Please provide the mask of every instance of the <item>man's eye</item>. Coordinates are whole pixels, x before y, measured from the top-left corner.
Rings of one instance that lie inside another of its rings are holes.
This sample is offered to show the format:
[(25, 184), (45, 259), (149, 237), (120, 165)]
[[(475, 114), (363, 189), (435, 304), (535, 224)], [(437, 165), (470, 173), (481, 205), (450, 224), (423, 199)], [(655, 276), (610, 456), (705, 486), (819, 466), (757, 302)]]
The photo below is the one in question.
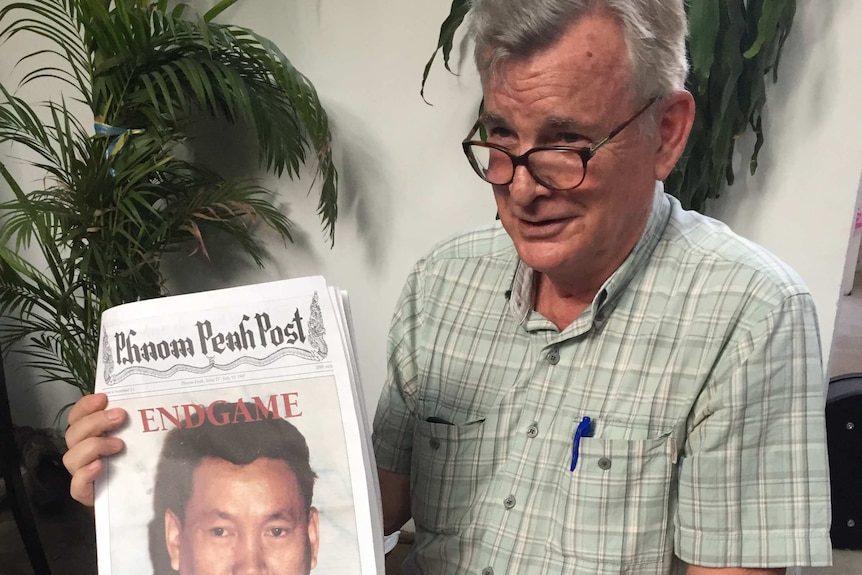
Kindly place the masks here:
[(559, 141), (560, 141), (567, 145), (571, 145), (586, 146), (590, 144), (590, 140), (584, 136), (576, 133), (563, 133), (558, 136)]
[(209, 532), (213, 535), (217, 537), (223, 537), (227, 535), (227, 530), (224, 528), (220, 527), (210, 528)]
[(268, 530), (270, 535), (275, 537), (279, 537), (283, 536), (287, 534), (287, 530), (283, 528), (279, 527), (273, 527)]
[(489, 141), (496, 142), (510, 140), (514, 137), (512, 131), (506, 128), (502, 127), (492, 127), (487, 129), (488, 139)]

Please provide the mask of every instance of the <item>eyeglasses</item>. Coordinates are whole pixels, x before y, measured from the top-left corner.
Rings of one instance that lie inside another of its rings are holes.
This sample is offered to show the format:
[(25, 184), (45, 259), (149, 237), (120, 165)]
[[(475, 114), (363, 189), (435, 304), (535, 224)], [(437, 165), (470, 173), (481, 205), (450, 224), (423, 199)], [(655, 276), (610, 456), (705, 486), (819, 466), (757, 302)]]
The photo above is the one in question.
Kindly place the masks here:
[(581, 185), (585, 178), (588, 162), (596, 155), (597, 151), (622, 131), (660, 98), (658, 96), (651, 99), (631, 117), (612, 130), (606, 137), (587, 147), (551, 146), (541, 146), (535, 147), (516, 157), (502, 146), (484, 141), (471, 140), (479, 128), (480, 122), (476, 122), (468, 136), (462, 143), (463, 150), (477, 175), (485, 181), (494, 185), (509, 185), (513, 180), (517, 166), (523, 165), (537, 182), (547, 188), (557, 191), (571, 190)]

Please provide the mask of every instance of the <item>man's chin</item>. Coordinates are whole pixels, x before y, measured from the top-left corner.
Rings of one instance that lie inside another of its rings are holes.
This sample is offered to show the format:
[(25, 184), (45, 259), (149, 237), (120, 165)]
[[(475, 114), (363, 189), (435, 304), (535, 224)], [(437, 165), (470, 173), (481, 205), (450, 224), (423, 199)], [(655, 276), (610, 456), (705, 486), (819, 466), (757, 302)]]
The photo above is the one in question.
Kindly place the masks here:
[(552, 279), (564, 272), (572, 269), (573, 254), (569, 251), (563, 251), (558, 244), (551, 242), (524, 242), (517, 250), (520, 258), (525, 264), (535, 271), (548, 276)]

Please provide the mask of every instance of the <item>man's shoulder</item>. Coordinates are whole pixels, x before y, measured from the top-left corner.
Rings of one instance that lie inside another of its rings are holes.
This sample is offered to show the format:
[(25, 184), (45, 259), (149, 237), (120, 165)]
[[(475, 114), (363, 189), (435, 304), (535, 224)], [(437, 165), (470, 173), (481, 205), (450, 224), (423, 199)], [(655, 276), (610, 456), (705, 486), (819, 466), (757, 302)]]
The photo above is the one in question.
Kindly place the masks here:
[(499, 224), (490, 224), (470, 231), (459, 233), (440, 242), (415, 264), (407, 279), (401, 298), (408, 300), (418, 298), (425, 300), (425, 312), (430, 315), (443, 314), (457, 302), (473, 302), (471, 311), (485, 315), (487, 306), (494, 306), (494, 294), (503, 294), (510, 285), (517, 266), (517, 253), (510, 238)]
[(427, 263), (440, 263), (450, 261), (483, 260), (494, 260), (509, 261), (517, 255), (510, 237), (505, 231), (499, 221), (467, 231), (458, 233), (445, 239), (434, 246), (422, 260)]
[(499, 223), (493, 223), (465, 232), (459, 233), (440, 242), (416, 263), (408, 279), (408, 284), (421, 284), (425, 293), (435, 293), (439, 290), (451, 295), (455, 289), (460, 297), (467, 297), (471, 294), (504, 290), (511, 281), (518, 260), (516, 251), (510, 238)]
[(682, 209), (675, 199), (671, 214), (663, 239), (657, 248), (658, 258), (674, 262), (674, 265), (722, 278), (735, 278), (736, 282), (749, 281), (752, 288), (770, 292), (777, 296), (783, 297), (810, 292), (797, 272), (766, 248), (735, 233), (724, 223), (702, 214)]

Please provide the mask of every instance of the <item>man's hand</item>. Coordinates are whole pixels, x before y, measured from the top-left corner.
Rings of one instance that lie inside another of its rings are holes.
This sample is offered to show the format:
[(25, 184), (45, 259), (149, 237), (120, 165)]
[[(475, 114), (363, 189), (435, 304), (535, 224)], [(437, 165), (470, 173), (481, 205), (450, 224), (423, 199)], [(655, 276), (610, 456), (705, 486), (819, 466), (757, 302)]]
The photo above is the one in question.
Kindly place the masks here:
[(126, 412), (121, 409), (106, 410), (107, 398), (104, 394), (93, 394), (84, 397), (73, 406), (69, 416), (69, 425), (65, 434), (66, 443), (69, 449), (63, 457), (64, 466), (72, 475), (70, 491), (72, 498), (91, 507), (94, 503), (94, 481), (103, 468), (102, 457), (113, 455), (122, 450), (124, 446), (123, 440), (103, 435), (118, 428), (126, 421)]
[(384, 526), (384, 535), (388, 535), (400, 529), (411, 517), (410, 482), (409, 474), (394, 473), (378, 468), (378, 476), (380, 485), (382, 501)]

